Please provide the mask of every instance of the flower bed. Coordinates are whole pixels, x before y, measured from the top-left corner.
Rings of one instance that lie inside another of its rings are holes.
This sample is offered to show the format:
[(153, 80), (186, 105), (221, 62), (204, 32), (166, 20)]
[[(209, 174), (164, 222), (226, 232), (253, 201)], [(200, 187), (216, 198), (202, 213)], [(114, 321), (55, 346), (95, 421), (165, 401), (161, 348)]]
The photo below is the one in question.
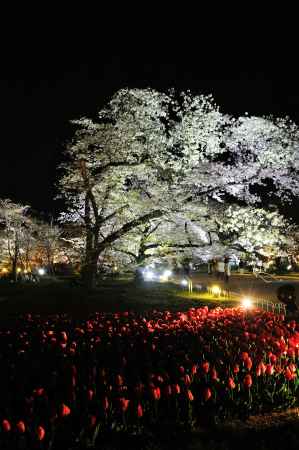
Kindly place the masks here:
[(129, 313), (108, 314), (98, 313), (86, 321), (75, 321), (64, 315), (44, 319), (29, 315), (19, 320), (12, 329), (2, 329), (0, 335), (0, 355), (1, 361), (0, 448), (28, 447), (57, 448), (63, 443), (65, 449), (83, 443), (91, 445), (108, 433), (119, 431), (134, 433), (174, 426), (188, 429), (213, 421), (220, 421), (228, 417), (246, 417), (250, 414), (286, 408), (297, 404), (299, 341), (299, 325), (294, 321), (286, 322), (284, 317), (260, 310), (246, 312), (240, 308), (212, 309), (205, 307), (177, 313), (153, 311), (145, 316)]

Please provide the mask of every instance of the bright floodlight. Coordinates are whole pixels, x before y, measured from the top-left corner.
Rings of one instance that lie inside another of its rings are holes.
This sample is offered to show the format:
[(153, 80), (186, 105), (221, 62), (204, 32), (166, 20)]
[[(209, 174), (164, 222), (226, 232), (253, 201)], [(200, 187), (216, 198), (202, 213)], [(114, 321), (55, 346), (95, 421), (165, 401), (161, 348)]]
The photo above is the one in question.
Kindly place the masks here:
[(184, 278), (181, 282), (182, 287), (183, 286), (187, 286), (188, 285), (188, 281), (185, 279)]
[(166, 278), (170, 277), (172, 274), (173, 273), (169, 270), (165, 270), (163, 274), (163, 277)]
[(212, 294), (215, 295), (220, 295), (221, 291), (221, 288), (218, 286), (212, 286), (211, 291)]
[(39, 268), (38, 270), (38, 274), (42, 276), (43, 275), (45, 275), (45, 269), (43, 268)]
[(150, 281), (154, 278), (154, 273), (152, 271), (148, 270), (147, 270), (145, 271), (144, 272), (144, 276), (145, 280)]
[(253, 304), (252, 300), (249, 298), (244, 298), (242, 301), (242, 305), (245, 309), (249, 309), (252, 308)]

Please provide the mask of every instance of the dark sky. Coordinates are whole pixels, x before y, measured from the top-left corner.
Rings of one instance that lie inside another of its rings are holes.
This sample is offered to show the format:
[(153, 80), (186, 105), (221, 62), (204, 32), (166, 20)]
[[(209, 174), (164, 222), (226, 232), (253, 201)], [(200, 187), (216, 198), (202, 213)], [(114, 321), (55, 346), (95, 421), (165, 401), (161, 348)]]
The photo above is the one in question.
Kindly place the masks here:
[(183, 53), (169, 55), (161, 51), (154, 51), (147, 57), (140, 58), (140, 54), (127, 51), (117, 53), (113, 51), (82, 56), (82, 50), (77, 49), (77, 53), (66, 48), (59, 52), (47, 49), (31, 52), (24, 49), (9, 55), (1, 67), (0, 80), (1, 109), (0, 196), (30, 204), (37, 210), (56, 213), (60, 205), (53, 201), (56, 169), (64, 142), (70, 138), (69, 120), (79, 116), (92, 114), (103, 105), (116, 90), (124, 86), (139, 87), (190, 89), (196, 93), (212, 93), (224, 112), (239, 114), (246, 112), (257, 115), (270, 113), (279, 116), (288, 115), (299, 124), (299, 98), (298, 69), (287, 60), (281, 61), (276, 58), (268, 60), (250, 58), (240, 64), (238, 60), (232, 61), (210, 54), (206, 59)]

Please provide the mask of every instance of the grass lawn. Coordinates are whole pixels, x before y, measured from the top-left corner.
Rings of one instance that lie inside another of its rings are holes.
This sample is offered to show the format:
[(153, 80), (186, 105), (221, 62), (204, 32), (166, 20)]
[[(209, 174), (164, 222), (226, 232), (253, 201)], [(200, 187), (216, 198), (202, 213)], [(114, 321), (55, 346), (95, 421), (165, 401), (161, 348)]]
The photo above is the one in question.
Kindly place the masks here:
[(143, 283), (139, 285), (128, 279), (111, 279), (103, 281), (101, 286), (91, 291), (81, 287), (72, 287), (65, 282), (42, 283), (35, 285), (20, 284), (14, 285), (0, 285), (0, 314), (2, 321), (23, 313), (37, 313), (42, 315), (60, 313), (68, 313), (75, 317), (85, 317), (96, 311), (110, 312), (132, 310), (139, 312), (155, 309), (161, 309), (175, 311), (184, 310), (205, 305), (212, 306), (231, 306), (238, 305), (238, 299), (235, 295), (228, 298), (216, 298), (205, 292), (194, 291), (190, 295), (185, 288), (169, 283)]

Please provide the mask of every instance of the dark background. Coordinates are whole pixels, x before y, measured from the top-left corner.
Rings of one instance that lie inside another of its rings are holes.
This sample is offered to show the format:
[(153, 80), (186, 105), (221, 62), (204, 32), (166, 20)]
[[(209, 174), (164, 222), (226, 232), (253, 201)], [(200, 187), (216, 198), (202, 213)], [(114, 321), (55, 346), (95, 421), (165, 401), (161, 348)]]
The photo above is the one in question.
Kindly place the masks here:
[[(114, 92), (122, 87), (151, 87), (163, 90), (172, 87), (179, 89), (190, 89), (195, 93), (211, 93), (224, 112), (235, 114), (269, 115), (288, 116), (299, 124), (299, 103), (298, 68), (293, 64), (294, 58), (281, 59), (267, 52), (256, 55), (249, 51), (244, 58), (230, 57), (225, 49), (216, 53), (212, 50), (200, 55), (184, 51), (168, 52), (158, 47), (142, 58), (140, 52), (129, 47), (117, 51), (109, 49), (88, 53), (85, 49), (68, 45), (54, 48), (28, 45), (19, 42), (17, 47), (10, 50), (2, 59), (0, 78), (1, 111), (0, 188), (0, 198), (9, 198), (32, 206), (36, 210), (55, 215), (60, 207), (59, 201), (54, 202), (56, 170), (64, 143), (71, 138), (71, 128), (68, 123), (69, 119), (95, 114)], [(298, 202), (285, 210), (299, 222)]]

